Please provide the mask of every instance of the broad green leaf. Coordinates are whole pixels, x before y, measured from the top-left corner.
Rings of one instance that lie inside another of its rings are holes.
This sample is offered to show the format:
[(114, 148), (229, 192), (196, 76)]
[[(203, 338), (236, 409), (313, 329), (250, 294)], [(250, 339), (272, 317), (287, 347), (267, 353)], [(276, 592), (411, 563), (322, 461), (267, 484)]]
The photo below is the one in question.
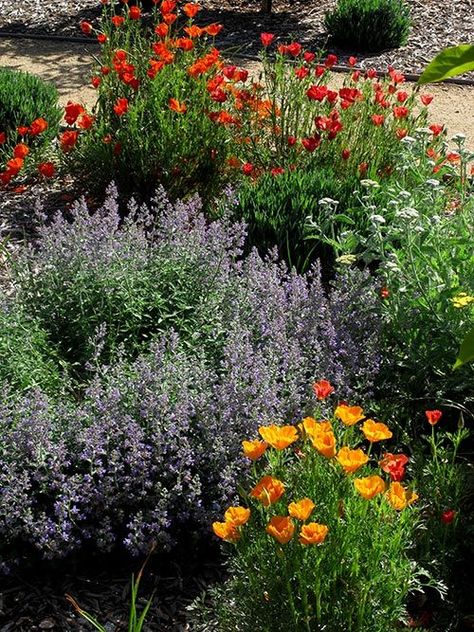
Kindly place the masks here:
[(440, 53), (431, 61), (418, 80), (418, 84), (425, 84), (439, 81), (474, 70), (474, 45), (466, 44), (462, 44), (457, 46), (447, 48)]
[(467, 335), (463, 341), (460, 348), (459, 352), (458, 357), (453, 367), (453, 370), (457, 369), (465, 364), (474, 360), (474, 327)]

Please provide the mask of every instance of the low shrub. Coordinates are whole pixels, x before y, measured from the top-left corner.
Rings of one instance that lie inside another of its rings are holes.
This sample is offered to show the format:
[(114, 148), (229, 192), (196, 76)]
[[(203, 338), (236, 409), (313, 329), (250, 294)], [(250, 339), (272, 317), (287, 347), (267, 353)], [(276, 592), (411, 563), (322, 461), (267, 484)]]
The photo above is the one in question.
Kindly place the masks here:
[(391, 48), (397, 48), (405, 44), (407, 40), (411, 24), (409, 8), (404, 0), (339, 0), (334, 10), (325, 15), (325, 26), (334, 43), (348, 50), (377, 52)]
[(337, 201), (337, 216), (341, 225), (349, 217), (352, 204), (356, 203), (355, 195), (359, 181), (355, 176), (340, 180), (331, 169), (304, 170), (289, 171), (274, 177), (268, 173), (253, 181), (247, 181), (238, 189), (238, 203), (234, 211), (237, 217), (244, 220), (248, 226), (248, 243), (264, 251), (276, 245), (280, 254), (299, 269), (304, 269), (313, 260), (324, 253), (315, 241), (305, 242), (306, 228), (308, 221), (315, 222), (322, 211), (321, 201), (332, 199)]
[(54, 86), (31, 74), (8, 69), (0, 69), (0, 167), (5, 166), (4, 172), (0, 172), (0, 184), (6, 184), (23, 169), (26, 156), (31, 153), (29, 161), (34, 162), (39, 161), (46, 146), (58, 133), (61, 116), (61, 110), (58, 105), (58, 92)]
[[(392, 433), (385, 424), (369, 419), (360, 406), (339, 403), (329, 421), (318, 421), (309, 416), (296, 426), (260, 426), (258, 440), (252, 434), (242, 445), (247, 458), (254, 461), (251, 480), (241, 493), (242, 506), (230, 507), (213, 525), (214, 534), (235, 546), (229, 565), (230, 579), (215, 591), (213, 629), (241, 632), (255, 629), (272, 631), (351, 630), (358, 632), (364, 630), (391, 631), (406, 618), (405, 603), (409, 590), (416, 586), (416, 566), (409, 557), (420, 518), (415, 503), (418, 499), (413, 483), (400, 482), (404, 477), (404, 464), (396, 472), (392, 462), (405, 456), (386, 453)], [(329, 416), (319, 408), (314, 409), (316, 419)], [(328, 388), (319, 398), (327, 396)]]
[(307, 383), (322, 371), (337, 385), (342, 397), (356, 397), (370, 392), (379, 367), (379, 301), (369, 276), (351, 270), (336, 279), (328, 294), (323, 288), (317, 266), (307, 276), (289, 272), (285, 266), (252, 252), (245, 260), (241, 256), (245, 233), (243, 226), (222, 221), (209, 223), (200, 212), (197, 199), (171, 206), (164, 199), (156, 225), (146, 209), (120, 227), (116, 201), (112, 195), (102, 210), (91, 216), (84, 202), (76, 205), (72, 224), (59, 217), (41, 231), (37, 248), (25, 254), (12, 300), (23, 301), (25, 312), (36, 318), (73, 369), (82, 368), (80, 383), (89, 382), (76, 400), (61, 394), (49, 398), (39, 390), (23, 395), (8, 392), (0, 412), (1, 490), (0, 529), (7, 559), (27, 544), (49, 557), (63, 556), (88, 544), (107, 550), (122, 542), (131, 552), (144, 551), (154, 539), (162, 546), (171, 545), (185, 528), (198, 530), (233, 496), (242, 465), (237, 437), (253, 432), (262, 419), (281, 421), (300, 418), (307, 403)]
[(48, 338), (48, 335), (37, 320), (26, 314), (20, 306), (3, 301), (0, 305), (0, 384), (7, 384), (13, 389), (21, 391), (34, 387), (40, 386), (48, 392), (55, 392), (59, 387), (61, 379), (57, 354)]

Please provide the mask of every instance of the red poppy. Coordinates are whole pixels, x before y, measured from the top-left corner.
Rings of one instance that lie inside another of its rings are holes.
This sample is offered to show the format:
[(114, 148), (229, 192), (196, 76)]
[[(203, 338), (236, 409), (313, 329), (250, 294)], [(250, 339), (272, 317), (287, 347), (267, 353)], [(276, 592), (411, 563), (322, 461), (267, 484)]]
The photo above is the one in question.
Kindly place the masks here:
[(319, 78), (320, 77), (324, 75), (326, 71), (326, 69), (325, 67), (318, 64), (315, 69), (315, 76)]
[(437, 424), (440, 420), (442, 416), (442, 412), (440, 410), (434, 409), (436, 410), (426, 410), (425, 413), (428, 423), (433, 426)]
[(275, 38), (275, 34), (266, 33), (261, 33), (260, 38), (261, 42), (264, 47), (269, 47)]
[(212, 100), (217, 102), (220, 103), (227, 101), (227, 96), (225, 92), (220, 88), (219, 87), (209, 93)]
[(272, 167), (270, 174), (274, 177), (281, 175), (285, 173), (285, 169), (281, 167), (274, 167), (273, 169)]
[(395, 131), (396, 136), (401, 140), (402, 139), (406, 137), (408, 133), (408, 130), (405, 128), (397, 128)]
[(316, 150), (319, 146), (321, 142), (321, 140), (319, 136), (315, 136), (311, 137), (308, 137), (301, 140), (302, 144), (304, 147), (308, 152), (312, 152)]
[(206, 33), (212, 37), (216, 37), (222, 30), (223, 29), (223, 25), (216, 23), (214, 23), (207, 26), (203, 29)]
[(328, 54), (326, 58), (325, 63), (326, 68), (332, 68), (336, 63), (337, 65), (338, 60), (337, 56), (333, 54)]
[(359, 172), (360, 175), (362, 176), (366, 175), (366, 174), (368, 170), (368, 164), (367, 162), (363, 162), (361, 163), (360, 163), (358, 168)]
[(434, 136), (438, 136), (442, 133), (444, 129), (444, 125), (435, 124), (431, 124), (429, 127), (433, 135)]
[(421, 95), (420, 99), (422, 103), (424, 106), (428, 106), (433, 100), (433, 95), (429, 94), (423, 94), (425, 95)]
[(353, 56), (350, 56), (348, 60), (349, 66), (353, 67), (354, 66), (357, 64), (357, 58)]
[(23, 167), (24, 163), (24, 159), (20, 157), (16, 157), (7, 161), (7, 168), (13, 175), (17, 175), (17, 174)]
[(163, 21), (168, 25), (170, 25), (174, 23), (177, 19), (177, 15), (173, 13), (165, 13), (167, 14), (163, 14)]
[(242, 165), (242, 172), (246, 175), (251, 175), (254, 169), (254, 168), (253, 164), (249, 163), (246, 163)]
[(93, 78), (92, 76), (91, 82), (92, 86), (97, 89), (100, 85), (101, 84), (101, 80), (100, 77), (96, 76), (94, 76)]
[(17, 131), (20, 136), (24, 136), (29, 133), (29, 130), (30, 128), (26, 126), (19, 126), (17, 129)]
[(190, 38), (196, 38), (202, 35), (204, 31), (203, 29), (195, 25), (191, 25), (193, 26), (185, 27), (183, 29)]
[(407, 107), (403, 106), (394, 106), (393, 109), (393, 113), (395, 118), (400, 119), (405, 118), (407, 117), (409, 113), (409, 109)]
[(77, 126), (81, 129), (86, 130), (91, 128), (92, 126), (95, 118), (86, 113), (84, 113), (78, 121)]
[(164, 23), (159, 23), (155, 28), (155, 32), (159, 37), (163, 38), (167, 35), (169, 28), (168, 24)]
[(238, 82), (245, 82), (248, 78), (248, 71), (244, 69), (238, 69), (236, 72), (235, 77), (235, 81)]
[(369, 79), (373, 79), (377, 77), (377, 71), (374, 69), (368, 69), (366, 73), (366, 77)]
[(128, 100), (127, 98), (123, 97), (117, 99), (113, 107), (114, 111), (115, 112), (117, 116), (123, 116), (128, 110), (129, 105)]
[(79, 135), (79, 131), (66, 130), (59, 138), (62, 151), (67, 152), (73, 148), (77, 141)]
[(100, 34), (97, 36), (97, 40), (100, 44), (104, 44), (107, 40), (108, 39), (106, 35), (104, 34)]
[(399, 454), (385, 453), (379, 464), (382, 470), (390, 475), (391, 480), (394, 482), (401, 482), (405, 475), (405, 467), (409, 460), (407, 456), (403, 454)]
[(136, 6), (132, 6), (129, 10), (129, 18), (132, 20), (139, 20), (141, 16), (141, 11), (140, 7)]
[(351, 154), (350, 150), (346, 148), (347, 149), (343, 149), (341, 155), (343, 160), (348, 160)]
[(406, 91), (399, 91), (397, 94), (397, 99), (399, 103), (403, 103), (407, 100), (409, 95), (408, 94)]
[(30, 153), (30, 149), (27, 145), (23, 143), (18, 143), (15, 147), (13, 151), (13, 154), (15, 158), (19, 158), (23, 159)]
[(290, 147), (295, 145), (297, 141), (296, 137), (294, 136), (288, 136), (287, 138), (287, 142)]
[(309, 69), (306, 67), (303, 66), (295, 69), (295, 74), (298, 79), (304, 79), (309, 73)]
[(93, 28), (92, 24), (86, 21), (82, 21), (80, 24), (80, 27), (83, 33), (87, 35), (88, 35), (92, 32)]
[(305, 62), (310, 63), (314, 60), (316, 56), (315, 53), (307, 51), (307, 52), (304, 53), (303, 57), (305, 61)]
[(384, 115), (373, 114), (371, 117), (371, 119), (375, 126), (380, 126), (384, 124), (385, 119)]
[(85, 110), (81, 104), (69, 101), (65, 107), (65, 114), (64, 118), (68, 125), (73, 125), (76, 121), (80, 114), (82, 114)]
[(187, 17), (191, 19), (195, 17), (197, 13), (201, 10), (201, 8), (199, 4), (188, 2), (190, 3), (186, 3), (183, 7), (183, 11)]
[(315, 394), (318, 400), (322, 400), (326, 399), (329, 395), (333, 393), (335, 389), (330, 383), (330, 382), (324, 379), (314, 383), (312, 387)]
[(444, 511), (441, 515), (441, 521), (445, 524), (451, 524), (454, 520), (456, 516), (456, 511), (455, 511), (451, 509)]
[(122, 25), (125, 21), (125, 18), (122, 16), (113, 16), (111, 19), (112, 24), (116, 27), (118, 27)]
[(5, 143), (6, 141), (6, 133), (4, 132), (0, 132), (0, 145)]
[(352, 80), (352, 81), (357, 82), (359, 79), (361, 75), (361, 73), (358, 69), (357, 71), (354, 71), (351, 76)]
[(385, 286), (380, 289), (380, 296), (382, 299), (386, 299), (389, 298), (390, 294), (390, 293), (387, 287)]
[(311, 100), (316, 100), (314, 101), (322, 102), (327, 95), (329, 89), (324, 85), (320, 86), (316, 85), (312, 85), (306, 92), (307, 97)]
[(162, 14), (168, 14), (174, 11), (174, 10), (176, 6), (176, 0), (164, 0), (161, 5), (161, 6), (160, 10)]
[(44, 177), (49, 178), (53, 177), (55, 173), (55, 167), (54, 163), (50, 162), (43, 162), (38, 165), (38, 170)]

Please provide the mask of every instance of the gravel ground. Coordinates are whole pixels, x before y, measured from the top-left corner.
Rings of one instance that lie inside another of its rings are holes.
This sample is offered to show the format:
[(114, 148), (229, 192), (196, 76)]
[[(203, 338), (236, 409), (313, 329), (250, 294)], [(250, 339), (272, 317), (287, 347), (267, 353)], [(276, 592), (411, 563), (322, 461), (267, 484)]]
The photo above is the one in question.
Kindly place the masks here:
[[(324, 29), (324, 13), (335, 6), (337, 0), (274, 0), (274, 13), (270, 16), (259, 14), (260, 0), (201, 0), (204, 10), (200, 15), (199, 23), (218, 21), (224, 24), (225, 28), (218, 40), (220, 47), (238, 48), (242, 53), (253, 54), (258, 50), (258, 37), (260, 32), (269, 31), (285, 37), (292, 36), (314, 49), (322, 47), (339, 54), (342, 62), (354, 51), (345, 52), (327, 46), (327, 35)], [(472, 41), (474, 32), (474, 0), (407, 0), (412, 15), (413, 25), (407, 45), (399, 49), (387, 51), (378, 55), (358, 55), (363, 66), (385, 70), (389, 64), (404, 72), (420, 72), (438, 51), (447, 46)], [(100, 14), (100, 0), (0, 0), (0, 32), (14, 32), (80, 36), (79, 23), (81, 19), (97, 20)]]

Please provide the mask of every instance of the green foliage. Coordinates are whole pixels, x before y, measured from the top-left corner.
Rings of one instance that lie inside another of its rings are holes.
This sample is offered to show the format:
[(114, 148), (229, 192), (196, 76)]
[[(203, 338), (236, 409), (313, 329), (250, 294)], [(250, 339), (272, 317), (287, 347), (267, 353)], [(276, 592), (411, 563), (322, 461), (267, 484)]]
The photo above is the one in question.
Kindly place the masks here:
[(334, 43), (350, 50), (365, 51), (380, 51), (390, 48), (400, 47), (406, 43), (410, 27), (410, 18), (408, 6), (403, 0), (339, 0), (335, 10), (327, 13), (325, 19), (325, 25)]
[(62, 113), (58, 105), (58, 93), (56, 88), (51, 84), (32, 74), (8, 69), (0, 69), (0, 132), (6, 132), (8, 146), (12, 146), (21, 139), (17, 132), (18, 126), (29, 126), (36, 118), (44, 118), (48, 124), (48, 128), (45, 132), (35, 139), (36, 144), (48, 142), (57, 134)]
[(26, 314), (20, 305), (7, 306), (0, 307), (0, 384), (8, 384), (11, 389), (22, 390), (33, 387), (40, 387), (47, 392), (52, 392), (56, 390), (60, 381), (57, 359), (57, 355), (49, 339), (46, 331), (37, 319)]
[(474, 45), (465, 44), (447, 48), (440, 52), (428, 65), (418, 80), (418, 84), (425, 84), (440, 81), (474, 70)]
[(462, 342), (456, 361), (453, 368), (457, 369), (465, 364), (474, 360), (474, 329), (471, 329)]
[[(313, 435), (308, 432), (297, 445), (297, 456), (292, 449), (277, 451), (270, 448), (253, 469), (249, 489), (268, 474), (284, 484), (284, 491), (281, 497), (267, 506), (245, 491), (241, 491), (242, 503), (251, 509), (250, 521), (238, 528), (240, 535), (230, 562), (230, 580), (214, 592), (214, 614), (202, 611), (197, 630), (219, 629), (228, 632), (282, 632), (286, 630), (308, 632), (326, 629), (333, 632), (392, 631), (404, 618), (404, 601), (415, 580), (416, 565), (408, 558), (418, 520), (416, 506), (405, 506), (396, 511), (385, 494), (381, 474), (377, 461), (380, 450), (375, 444), (370, 448), (371, 460), (352, 474), (347, 474), (335, 459), (325, 457), (316, 450)], [(279, 543), (265, 529), (276, 516), (287, 517), (290, 512), (294, 531), (287, 542)], [(333, 424), (337, 446), (359, 447), (362, 434), (359, 427), (343, 427), (340, 421)], [(305, 524), (312, 524), (328, 526), (327, 537), (320, 543), (302, 544), (299, 539)], [(364, 499), (355, 488), (355, 480), (376, 475), (381, 486), (371, 500)], [(293, 514), (289, 504), (307, 498), (314, 502), (315, 507), (307, 518), (300, 519)], [(217, 621), (215, 627), (206, 627), (213, 615)], [(321, 411), (317, 411), (316, 418), (321, 418)]]
[(310, 242), (304, 241), (306, 221), (317, 221), (327, 203), (337, 203), (336, 221), (344, 222), (345, 214), (353, 201), (353, 192), (358, 186), (358, 180), (349, 174), (344, 178), (340, 178), (329, 168), (306, 171), (300, 170), (288, 171), (278, 176), (264, 175), (257, 180), (244, 182), (238, 192), (238, 205), (235, 212), (239, 219), (243, 219), (248, 224), (249, 244), (256, 246), (264, 252), (276, 245), (280, 254), (288, 259), (290, 265), (294, 265), (301, 270), (317, 255), (322, 255), (321, 249), (317, 250), (314, 240)]

